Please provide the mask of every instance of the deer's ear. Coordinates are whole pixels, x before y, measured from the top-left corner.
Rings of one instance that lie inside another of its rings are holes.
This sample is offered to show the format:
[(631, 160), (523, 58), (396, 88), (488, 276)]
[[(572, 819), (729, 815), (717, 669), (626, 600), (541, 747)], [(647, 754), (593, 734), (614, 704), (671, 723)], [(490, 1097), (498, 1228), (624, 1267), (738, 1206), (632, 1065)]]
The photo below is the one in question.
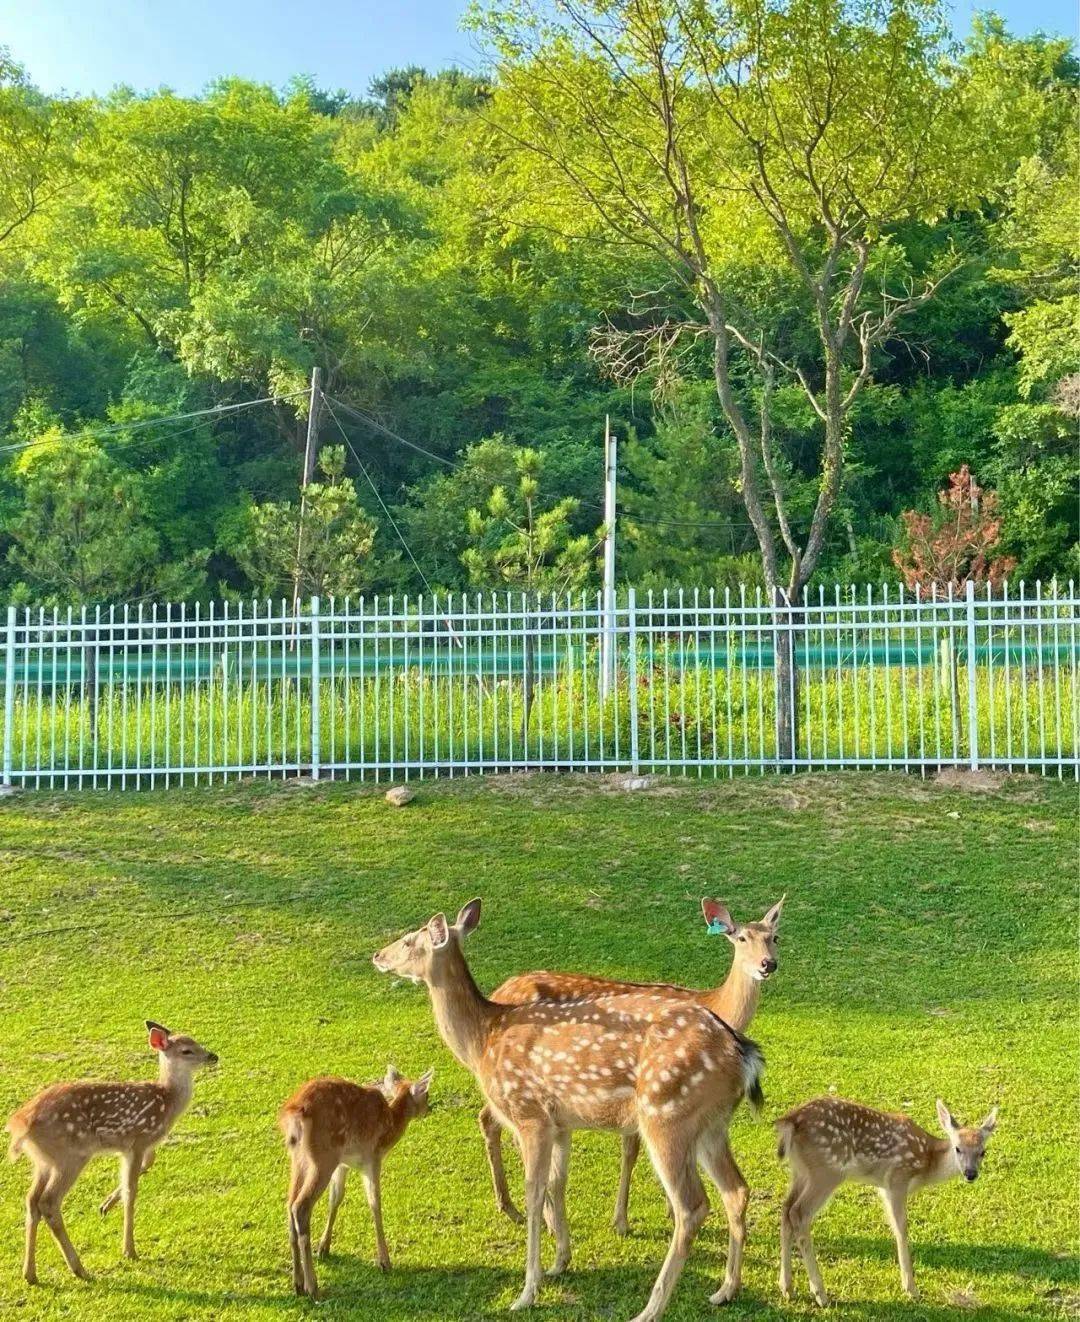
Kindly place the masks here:
[(427, 924), (427, 929), (433, 950), (447, 946), (449, 938), (449, 930), (445, 914), (440, 912), (432, 917)]
[(957, 1123), (946, 1104), (940, 1098), (936, 1100), (936, 1111), (939, 1122), (944, 1130), (950, 1134), (958, 1128)]
[(980, 1126), (981, 1132), (986, 1136), (992, 1134), (996, 1128), (998, 1115), (998, 1107), (994, 1106), (984, 1120)]
[(414, 1098), (418, 1100), (427, 1096), (432, 1081), (434, 1076), (434, 1068), (429, 1068), (426, 1072), (411, 1084), (411, 1092)]
[(712, 932), (720, 932), (729, 935), (735, 932), (736, 926), (726, 906), (714, 899), (704, 897), (701, 902), (702, 911), (706, 924)]
[(481, 913), (481, 898), (475, 898), (466, 904), (458, 913), (455, 926), (461, 936), (467, 936), (479, 925)]
[(783, 906), (786, 899), (786, 893), (763, 917), (763, 923), (775, 929), (778, 927), (779, 922)]
[(392, 1090), (401, 1079), (401, 1076), (393, 1064), (388, 1064), (383, 1081), (383, 1089), (388, 1092)]
[(145, 1022), (149, 1035), (149, 1044), (152, 1050), (161, 1051), (167, 1046), (170, 1034), (168, 1028), (149, 1020)]

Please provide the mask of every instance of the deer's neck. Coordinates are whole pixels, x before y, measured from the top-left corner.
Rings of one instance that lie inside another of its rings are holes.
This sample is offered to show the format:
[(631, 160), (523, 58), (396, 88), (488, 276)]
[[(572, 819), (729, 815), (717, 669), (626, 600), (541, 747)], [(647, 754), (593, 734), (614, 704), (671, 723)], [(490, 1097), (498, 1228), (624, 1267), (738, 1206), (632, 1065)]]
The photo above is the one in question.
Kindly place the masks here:
[(755, 1014), (759, 1002), (761, 983), (742, 968), (737, 959), (733, 964), (725, 981), (706, 998), (706, 1006), (736, 1030), (744, 1030)]
[(173, 1067), (167, 1057), (161, 1057), (159, 1069), (159, 1083), (166, 1095), (170, 1118), (175, 1119), (188, 1105), (191, 1098), (193, 1082), (192, 1072), (188, 1069)]
[(494, 1007), (479, 991), (460, 949), (455, 942), (444, 958), (437, 977), (429, 983), (429, 991), (437, 1027), (444, 1042), (460, 1062), (475, 1073), (486, 1042), (488, 1026)]
[(957, 1166), (952, 1153), (952, 1145), (948, 1139), (932, 1139), (927, 1158), (924, 1176), (920, 1182), (920, 1186), (939, 1183), (949, 1179), (958, 1174)]

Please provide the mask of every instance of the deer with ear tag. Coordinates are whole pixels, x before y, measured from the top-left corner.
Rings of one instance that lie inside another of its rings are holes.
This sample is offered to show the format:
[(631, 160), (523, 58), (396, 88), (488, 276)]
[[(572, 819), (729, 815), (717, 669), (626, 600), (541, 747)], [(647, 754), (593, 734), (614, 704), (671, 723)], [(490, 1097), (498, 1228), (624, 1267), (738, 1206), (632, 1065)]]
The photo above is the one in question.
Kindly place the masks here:
[(978, 1127), (961, 1127), (940, 1098), (936, 1104), (938, 1119), (948, 1138), (936, 1138), (902, 1114), (889, 1114), (833, 1097), (820, 1097), (797, 1108), (775, 1123), (779, 1135), (778, 1155), (791, 1165), (792, 1183), (781, 1213), (781, 1253), (780, 1292), (787, 1299), (791, 1291), (792, 1241), (797, 1244), (807, 1270), (813, 1296), (822, 1307), (828, 1303), (811, 1241), (811, 1222), (839, 1186), (849, 1179), (878, 1187), (896, 1241), (903, 1289), (912, 1299), (917, 1297), (907, 1230), (907, 1199), (912, 1192), (961, 1174), (969, 1182), (976, 1179), (997, 1120), (996, 1106)]
[(428, 1093), (433, 1074), (431, 1069), (414, 1081), (406, 1080), (390, 1065), (381, 1085), (362, 1086), (340, 1078), (323, 1077), (304, 1083), (282, 1107), (278, 1119), (286, 1140), (291, 1165), (287, 1214), (295, 1293), (317, 1298), (318, 1288), (311, 1248), (310, 1227), (312, 1209), (329, 1184), (330, 1191), (328, 1219), (317, 1253), (321, 1259), (329, 1255), (334, 1224), (343, 1198), (349, 1167), (360, 1169), (375, 1230), (378, 1266), (386, 1272), (391, 1266), (383, 1229), (381, 1209), (381, 1167), (386, 1154), (400, 1140), (410, 1122), (428, 1114)]
[[(670, 984), (641, 984), (582, 974), (541, 971), (512, 976), (495, 989), (490, 998), (498, 1003), (521, 1004), (542, 1000), (566, 1001), (585, 996), (650, 993), (659, 995), (672, 1002), (691, 1002), (705, 1007), (739, 1032), (746, 1030), (758, 1006), (762, 984), (778, 969), (779, 921), (786, 896), (781, 898), (759, 921), (738, 925), (722, 902), (706, 897), (700, 902), (708, 934), (724, 936), (731, 944), (734, 957), (726, 979), (714, 989), (697, 990)], [(478, 1116), (489, 1161), (497, 1207), (513, 1221), (524, 1220), (511, 1199), (502, 1156), (501, 1126), (491, 1106), (484, 1106)], [(640, 1152), (640, 1136), (635, 1132), (622, 1136), (622, 1157), (613, 1224), (616, 1234), (628, 1234), (628, 1203), (632, 1174)]]
[(62, 1201), (91, 1157), (107, 1151), (120, 1154), (122, 1183), (100, 1206), (103, 1214), (122, 1199), (124, 1212), (123, 1253), (126, 1258), (136, 1258), (133, 1229), (136, 1191), (139, 1178), (153, 1164), (155, 1151), (190, 1101), (194, 1074), (200, 1067), (217, 1063), (217, 1056), (188, 1036), (176, 1034), (154, 1021), (146, 1021), (151, 1049), (159, 1055), (159, 1081), (111, 1083), (83, 1081), (56, 1084), (42, 1091), (12, 1114), (6, 1126), (12, 1137), (9, 1154), (13, 1160), (24, 1152), (33, 1163), (34, 1175), (27, 1201), (24, 1277), (29, 1284), (36, 1284), (36, 1244), (38, 1223), (44, 1218), (72, 1272), (80, 1278), (88, 1275), (67, 1233), (61, 1212)]
[(480, 993), (465, 960), (461, 943), (480, 924), (480, 900), (465, 905), (452, 925), (441, 913), (373, 955), (377, 969), (426, 983), (437, 1027), (448, 1048), (473, 1074), (500, 1123), (512, 1130), (522, 1154), (526, 1175), (527, 1254), (525, 1283), (514, 1310), (535, 1304), (541, 1281), (541, 1225), (548, 1184), (557, 1255), (550, 1275), (563, 1272), (571, 1259), (564, 1196), (570, 1136), (578, 1128), (640, 1132), (669, 1199), (674, 1221), (672, 1240), (648, 1302), (634, 1322), (653, 1322), (663, 1314), (709, 1205), (698, 1171), (699, 1161), (721, 1192), (730, 1228), (726, 1275), (710, 1302), (725, 1303), (739, 1291), (748, 1190), (729, 1147), (727, 1132), (732, 1112), (744, 1097), (760, 1107), (761, 1049), (705, 1008), (688, 1001), (669, 1002), (653, 991), (511, 1005), (488, 1000)]

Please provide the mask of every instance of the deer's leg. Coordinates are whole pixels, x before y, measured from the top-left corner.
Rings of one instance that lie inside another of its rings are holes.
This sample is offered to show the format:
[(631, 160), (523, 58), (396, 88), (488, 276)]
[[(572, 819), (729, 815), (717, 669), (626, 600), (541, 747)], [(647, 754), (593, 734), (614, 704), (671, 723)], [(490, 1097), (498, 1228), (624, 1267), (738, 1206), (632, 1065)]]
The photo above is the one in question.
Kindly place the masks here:
[(792, 1263), (793, 1231), (791, 1217), (791, 1211), (801, 1195), (803, 1188), (801, 1181), (795, 1175), (781, 1210), (780, 1233), (781, 1257), (779, 1283), (779, 1290), (784, 1299), (790, 1298), (792, 1290)]
[(746, 1209), (749, 1195), (748, 1186), (734, 1159), (726, 1130), (709, 1138), (700, 1148), (699, 1156), (707, 1172), (720, 1191), (729, 1223), (729, 1242), (725, 1276), (720, 1288), (709, 1298), (712, 1304), (723, 1304), (731, 1301), (738, 1292), (741, 1282), (741, 1265), (746, 1236)]
[(325, 1228), (316, 1251), (319, 1258), (327, 1258), (330, 1254), (333, 1230), (339, 1208), (343, 1200), (348, 1169), (345, 1165), (339, 1165), (335, 1170), (330, 1182), (328, 1215)]
[(484, 1140), (487, 1157), (491, 1173), (497, 1208), (516, 1224), (524, 1223), (525, 1218), (513, 1203), (509, 1190), (503, 1161), (502, 1142), (502, 1127), (497, 1117), (489, 1106), (485, 1105), (479, 1113), (478, 1120)]
[(811, 1224), (816, 1215), (832, 1195), (841, 1180), (830, 1175), (818, 1174), (812, 1183), (808, 1182), (803, 1187), (798, 1198), (789, 1210), (791, 1229), (806, 1268), (813, 1297), (820, 1306), (827, 1306), (828, 1299), (817, 1262), (811, 1235)]
[(538, 1125), (518, 1130), (518, 1137), (525, 1168), (527, 1242), (525, 1283), (522, 1292), (512, 1306), (512, 1312), (532, 1306), (536, 1301), (542, 1277), (540, 1248), (544, 1208), (554, 1135), (547, 1127)]
[[(103, 1217), (119, 1202), (122, 1196), (122, 1188), (120, 1184), (109, 1194), (99, 1207), (99, 1212)], [(146, 1174), (154, 1164), (157, 1149), (149, 1149), (143, 1159), (140, 1174)]]
[(672, 1208), (674, 1224), (670, 1245), (646, 1306), (633, 1322), (654, 1322), (664, 1311), (683, 1268), (696, 1234), (708, 1212), (708, 1201), (698, 1173), (692, 1144), (674, 1127), (664, 1128), (656, 1120), (642, 1124), (642, 1137)]
[(48, 1181), (49, 1173), (48, 1168), (35, 1165), (31, 1185), (26, 1202), (25, 1250), (23, 1274), (27, 1283), (33, 1285), (38, 1283), (36, 1271), (36, 1244), (38, 1227), (41, 1217), (41, 1197)]
[(551, 1276), (558, 1276), (568, 1268), (571, 1257), (571, 1244), (566, 1213), (565, 1198), (570, 1151), (570, 1133), (563, 1131), (554, 1138), (549, 1180), (548, 1201), (552, 1216), (552, 1232), (556, 1241), (556, 1254), (554, 1263), (547, 1274)]
[(134, 1241), (134, 1214), (138, 1180), (142, 1163), (142, 1153), (138, 1151), (124, 1154), (121, 1160), (121, 1188), (124, 1220), (123, 1231), (123, 1257), (133, 1260), (137, 1258)]
[(299, 1259), (300, 1277), (300, 1292), (316, 1299), (318, 1290), (311, 1245), (310, 1225), (313, 1206), (326, 1188), (337, 1165), (336, 1161), (321, 1166), (313, 1161), (305, 1166), (302, 1179), (290, 1204), (290, 1238), (295, 1237), (294, 1262)]
[(620, 1175), (613, 1220), (613, 1228), (618, 1235), (625, 1236), (628, 1232), (628, 1202), (633, 1171), (639, 1155), (641, 1142), (639, 1134), (635, 1133), (622, 1135)]
[(881, 1191), (883, 1204), (896, 1241), (902, 1284), (905, 1293), (912, 1299), (918, 1299), (918, 1292), (915, 1282), (908, 1235), (906, 1201), (906, 1188), (893, 1186)]
[(90, 1279), (67, 1233), (61, 1213), (62, 1201), (87, 1162), (85, 1156), (69, 1160), (65, 1167), (52, 1167), (39, 1201), (40, 1210), (72, 1273), (83, 1279)]
[(381, 1210), (381, 1166), (377, 1157), (361, 1172), (375, 1231), (377, 1252), (376, 1262), (382, 1271), (390, 1271), (391, 1263), (384, 1234)]

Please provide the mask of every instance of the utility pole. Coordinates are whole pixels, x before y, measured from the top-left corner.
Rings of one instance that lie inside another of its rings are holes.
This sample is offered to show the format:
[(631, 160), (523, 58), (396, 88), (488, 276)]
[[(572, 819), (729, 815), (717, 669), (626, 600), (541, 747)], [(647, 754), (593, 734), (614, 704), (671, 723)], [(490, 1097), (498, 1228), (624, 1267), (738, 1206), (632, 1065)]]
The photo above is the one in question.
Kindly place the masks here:
[(610, 428), (610, 416), (605, 416), (604, 471), (604, 517), (605, 521), (601, 658), (601, 698), (606, 701), (614, 687), (616, 654), (615, 583), (616, 478), (617, 441)]
[(314, 475), (318, 443), (318, 415), (321, 396), (321, 370), (317, 365), (312, 368), (304, 461), (301, 485), (301, 494), (293, 598), (293, 614), (297, 613), (299, 604), (300, 572), (300, 565), (306, 501), (306, 490)]

